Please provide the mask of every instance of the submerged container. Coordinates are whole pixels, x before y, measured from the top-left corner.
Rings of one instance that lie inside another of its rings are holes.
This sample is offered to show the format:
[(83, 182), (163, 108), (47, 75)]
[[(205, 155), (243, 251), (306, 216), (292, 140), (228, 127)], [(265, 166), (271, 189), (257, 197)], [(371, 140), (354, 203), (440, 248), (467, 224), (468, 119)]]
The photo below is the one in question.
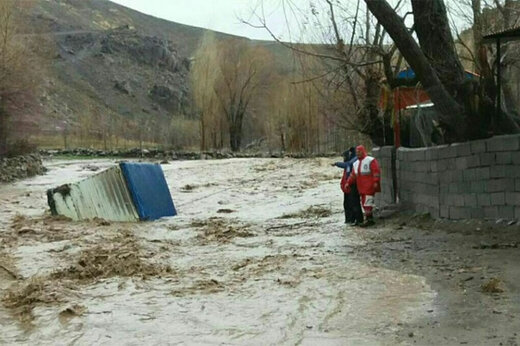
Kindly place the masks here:
[(177, 215), (161, 166), (157, 164), (141, 163), (122, 163), (117, 166), (108, 169), (76, 183), (68, 184), (47, 191), (48, 203), (53, 215), (60, 215), (68, 217), (74, 220), (83, 220), (97, 218), (113, 221), (140, 221), (154, 220), (164, 217)]

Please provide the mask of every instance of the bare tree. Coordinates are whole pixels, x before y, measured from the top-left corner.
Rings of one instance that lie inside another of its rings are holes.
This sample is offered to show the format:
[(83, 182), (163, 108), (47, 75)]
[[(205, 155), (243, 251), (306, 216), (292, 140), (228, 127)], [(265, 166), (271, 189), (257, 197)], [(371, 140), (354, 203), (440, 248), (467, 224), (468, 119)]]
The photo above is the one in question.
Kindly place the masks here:
[[(491, 128), (486, 120), (493, 116), (488, 112), (492, 105), (486, 88), (479, 88), (465, 81), (463, 77), (463, 70), (454, 47), (444, 2), (440, 0), (412, 0), (415, 23), (418, 28), (417, 35), (421, 46), (419, 46), (395, 12), (385, 0), (365, 0), (366, 5), (388, 32), (407, 61), (412, 67), (441, 114), (442, 124), (448, 133), (448, 141), (463, 141), (469, 139), (485, 137), (490, 129), (495, 133), (510, 133), (519, 131), (518, 122), (510, 115), (503, 112), (499, 117), (494, 119)], [(475, 98), (479, 98), (477, 102), (473, 102)]]
[(222, 110), (227, 120), (229, 132), (230, 146), (232, 151), (236, 151), (240, 150), (242, 139), (242, 130), (244, 118), (250, 110), (251, 101), (257, 96), (267, 84), (269, 79), (269, 65), (271, 58), (269, 53), (265, 50), (259, 47), (250, 47), (246, 42), (239, 40), (226, 40), (218, 43), (218, 73), (214, 88), (215, 94)]
[(218, 74), (217, 53), (217, 44), (213, 32), (207, 32), (202, 40), (200, 45), (195, 54), (195, 58), (190, 73), (192, 94), (195, 107), (199, 119), (200, 135), (200, 149), (203, 151), (208, 149), (210, 132), (214, 132), (216, 128), (217, 118), (220, 116), (218, 110), (218, 103), (214, 88)]
[(29, 48), (28, 43), (21, 38), (16, 36), (19, 32), (22, 24), (20, 13), (21, 8), (28, 3), (22, 3), (12, 0), (2, 0), (0, 3), (0, 156), (7, 154), (7, 146), (9, 117), (14, 116), (19, 116), (35, 104), (34, 90), (37, 83), (37, 76), (34, 55)]
[[(347, 130), (355, 130), (369, 136), (376, 145), (392, 144), (391, 113), (382, 113), (378, 106), (383, 77), (390, 84), (394, 83), (394, 78), (402, 62), (395, 47), (386, 42), (386, 33), (381, 24), (375, 21), (366, 8), (362, 8), (362, 0), (346, 2), (326, 0), (320, 2), (310, 2), (310, 15), (300, 20), (311, 21), (307, 18), (314, 18), (314, 27), (318, 29), (313, 38), (322, 42), (318, 45), (294, 44), (280, 40), (270, 29), (262, 10), (256, 13), (256, 20), (259, 24), (246, 21), (249, 25), (267, 30), (275, 40), (299, 55), (312, 57), (321, 62), (321, 68), (307, 69), (307, 76), (300, 81), (312, 84), (323, 99), (323, 111), (328, 114), (328, 120)], [(292, 1), (282, 2), (294, 13), (303, 11), (302, 7), (296, 7)]]

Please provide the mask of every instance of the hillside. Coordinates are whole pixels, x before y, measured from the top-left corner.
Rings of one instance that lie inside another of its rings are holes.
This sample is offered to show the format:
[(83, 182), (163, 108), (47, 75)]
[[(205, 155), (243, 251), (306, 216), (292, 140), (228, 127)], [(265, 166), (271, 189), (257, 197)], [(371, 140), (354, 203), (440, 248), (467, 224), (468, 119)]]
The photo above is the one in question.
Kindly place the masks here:
[[(100, 132), (107, 131), (109, 136), (140, 132), (144, 126), (165, 129), (173, 117), (192, 117), (189, 81), (190, 58), (207, 30), (171, 22), (137, 12), (106, 0), (38, 0), (25, 14), (30, 25), (24, 36), (45, 40), (45, 44), (51, 43), (52, 51), (45, 70), (41, 103), (44, 122), (40, 129), (46, 137), (59, 135), (68, 136), (106, 136)], [(289, 50), (271, 42), (247, 40), (252, 44), (262, 45), (271, 51), (285, 71), (291, 69)], [(226, 34), (215, 33), (217, 39), (245, 39)]]

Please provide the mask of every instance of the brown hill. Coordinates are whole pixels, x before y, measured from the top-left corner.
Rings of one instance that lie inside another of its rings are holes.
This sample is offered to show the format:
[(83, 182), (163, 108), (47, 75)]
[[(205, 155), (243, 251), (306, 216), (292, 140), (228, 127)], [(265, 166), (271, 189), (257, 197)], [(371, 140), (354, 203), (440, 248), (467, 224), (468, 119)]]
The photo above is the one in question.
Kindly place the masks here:
[[(44, 73), (44, 82), (41, 103), (44, 120), (40, 128), (45, 137), (68, 136), (106, 136), (141, 137), (142, 128), (160, 128), (165, 133), (173, 117), (192, 117), (189, 79), (190, 58), (207, 30), (171, 22), (137, 12), (106, 0), (38, 0), (25, 14), (31, 27), (25, 31), (25, 36), (35, 38), (45, 38), (45, 44), (52, 43), (53, 47), (48, 67)], [(290, 71), (293, 65), (290, 50), (272, 42), (247, 40), (252, 44), (260, 44), (272, 51), (281, 70)], [(217, 39), (247, 39), (221, 33), (214, 33)], [(155, 132), (157, 136), (168, 134)]]

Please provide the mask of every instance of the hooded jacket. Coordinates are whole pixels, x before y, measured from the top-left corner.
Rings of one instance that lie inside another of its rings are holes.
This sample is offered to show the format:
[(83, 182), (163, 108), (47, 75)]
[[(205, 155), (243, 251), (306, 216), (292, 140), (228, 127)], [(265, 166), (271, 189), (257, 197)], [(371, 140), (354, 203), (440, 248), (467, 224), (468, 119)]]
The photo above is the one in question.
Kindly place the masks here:
[(376, 159), (366, 154), (366, 149), (362, 146), (358, 146), (356, 149), (362, 154), (358, 156), (358, 159), (353, 166), (352, 172), (347, 180), (346, 185), (350, 186), (356, 183), (359, 193), (365, 195), (373, 195), (377, 192), (380, 192), (380, 170), (379, 165)]
[(353, 168), (353, 164), (357, 161), (357, 159), (354, 146), (348, 149), (350, 150), (345, 151), (342, 155), (345, 159), (344, 162), (336, 162), (335, 165), (340, 168), (343, 168), (344, 170), (342, 178), (340, 184), (341, 189), (344, 193), (348, 193), (346, 183), (351, 173)]

